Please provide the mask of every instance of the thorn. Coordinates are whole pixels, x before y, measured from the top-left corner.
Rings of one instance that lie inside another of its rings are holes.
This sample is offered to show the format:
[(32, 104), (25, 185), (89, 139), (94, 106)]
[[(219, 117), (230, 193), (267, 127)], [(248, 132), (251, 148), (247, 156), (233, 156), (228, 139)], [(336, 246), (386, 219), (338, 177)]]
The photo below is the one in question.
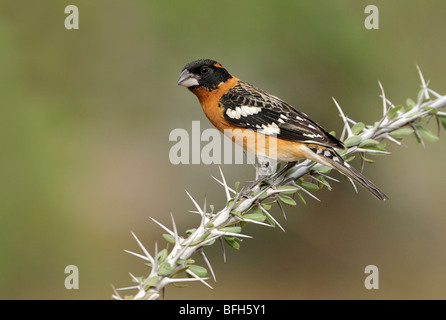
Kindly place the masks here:
[(356, 152), (360, 152), (366, 154), (366, 153), (381, 154), (391, 154), (391, 152), (379, 150), (369, 149), (361, 148), (357, 147), (359, 148), (356, 148)]
[(310, 175), (310, 177), (320, 183), (326, 187), (330, 190), (331, 190), (331, 186), (328, 183), (323, 181), (312, 175)]
[(353, 125), (355, 125), (357, 122), (347, 117), (346, 117), (348, 122), (352, 124)]
[(381, 93), (381, 95), (383, 102), (383, 119), (387, 116), (387, 112), (388, 112), (386, 105), (386, 99), (384, 90), (382, 85), (380, 81), (378, 79), (378, 83), (380, 87), (382, 95)]
[[(187, 282), (198, 281), (194, 278), (169, 278), (167, 277), (163, 279), (165, 285), (170, 283), (181, 282)], [(164, 290), (164, 287), (163, 288)]]
[[(189, 210), (187, 212), (201, 215), (201, 213), (199, 211)], [(211, 213), (209, 213), (205, 212), (205, 214), (209, 217), (210, 216), (211, 217), (212, 216)]]
[(394, 143), (400, 146), (404, 145), (399, 141), (395, 139), (388, 134), (387, 135), (386, 133), (385, 138)]
[[(225, 184), (213, 176), (211, 176), (213, 179), (223, 186), (225, 186)], [(233, 193), (236, 194), (237, 192), (231, 188), (229, 187), (228, 186), (228, 190)]]
[(150, 217), (150, 219), (160, 226), (162, 228), (171, 235), (174, 236), (174, 232), (169, 229), (162, 224), (152, 217)]
[(396, 107), (395, 106), (391, 101), (386, 98), (386, 102), (389, 106), (391, 110), (392, 109)]
[(415, 125), (414, 126), (411, 122), (410, 125), (414, 131), (415, 134), (419, 140), (423, 148), (425, 149), (425, 146), (424, 141), (420, 134), (419, 134), (418, 130)]
[(270, 224), (254, 220), (248, 219), (250, 218), (245, 218), (245, 221), (250, 223), (262, 225), (268, 227), (275, 227)]
[(112, 298), (116, 300), (123, 300), (123, 299), (117, 291), (115, 287), (112, 285), (111, 285), (114, 295), (112, 295)]
[(335, 103), (344, 122), (344, 128), (347, 130), (348, 136), (349, 137), (353, 135), (350, 127), (349, 127), (347, 119), (338, 103), (333, 96), (332, 98)]
[(124, 249), (124, 252), (131, 254), (146, 261), (148, 261), (152, 263), (153, 265), (153, 261), (142, 255), (131, 251), (127, 250)]
[(185, 191), (192, 201), (193, 203), (194, 204), (201, 215), (204, 215), (204, 213), (193, 197), (191, 196), (187, 190), (185, 190)]
[(318, 172), (318, 174), (326, 178), (335, 182), (338, 182), (339, 184), (340, 181), (330, 176), (323, 173)]
[(277, 201), (277, 203), (282, 213), (285, 220), (287, 221), (287, 217), (284, 209), (280, 201)]
[(135, 239), (142, 250), (143, 252), (152, 264), (155, 264), (154, 259), (149, 253), (139, 240), (133, 232), (131, 232), (131, 233)]
[(296, 187), (300, 190), (304, 192), (316, 200), (320, 202), (322, 201), (314, 195), (312, 193), (298, 185), (293, 181), (293, 185)]
[(139, 287), (137, 286), (131, 286), (129, 287), (118, 288), (115, 290), (120, 291), (132, 290), (139, 289)]
[(179, 237), (176, 225), (172, 212), (170, 212), (172, 223), (173, 231), (174, 233), (175, 243), (178, 243), (179, 239)]
[(129, 271), (129, 274), (134, 281), (140, 285), (141, 284), (140, 280), (131, 273)]
[(219, 169), (222, 179), (223, 184), (224, 183), (225, 192), (226, 194), (227, 200), (228, 202), (231, 198), (229, 192), (229, 188), (227, 184), (221, 168), (219, 165)]
[(417, 63), (416, 66), (416, 67), (418, 71), (420, 78), (421, 82), (421, 86), (424, 92), (425, 99), (430, 99), (429, 94), (427, 88), (428, 88), (422, 73), (420, 68)]
[(202, 257), (206, 263), (211, 273), (215, 283), (216, 282), (217, 282), (215, 274), (211, 265), (204, 252), (203, 248), (200, 248), (198, 252)]
[(361, 158), (360, 169), (360, 173), (363, 173), (364, 168), (365, 164), (364, 158), (363, 157), (363, 153), (360, 153), (361, 157), (359, 158)]
[(220, 237), (219, 236), (219, 241), (222, 249), (223, 255), (223, 260), (225, 264), (226, 262), (226, 256), (225, 247), (223, 241), (224, 240)]
[(258, 205), (258, 206), (262, 211), (263, 212), (272, 220), (273, 220), (273, 222), (277, 224), (280, 229), (284, 232), (286, 231), (284, 229), (271, 214), (259, 204)]
[(440, 98), (443, 96), (439, 94), (433, 90), (429, 88), (427, 88), (427, 91), (434, 95), (436, 98)]
[(251, 236), (239, 233), (228, 232), (224, 231), (222, 231), (218, 232), (219, 235), (226, 236), (231, 236), (243, 238), (254, 238)]
[(212, 289), (214, 288), (205, 281), (206, 280), (209, 278), (201, 278), (194, 273), (192, 272), (188, 269), (187, 268), (186, 273), (190, 275), (198, 281), (202, 282), (203, 284), (207, 286), (211, 289)]

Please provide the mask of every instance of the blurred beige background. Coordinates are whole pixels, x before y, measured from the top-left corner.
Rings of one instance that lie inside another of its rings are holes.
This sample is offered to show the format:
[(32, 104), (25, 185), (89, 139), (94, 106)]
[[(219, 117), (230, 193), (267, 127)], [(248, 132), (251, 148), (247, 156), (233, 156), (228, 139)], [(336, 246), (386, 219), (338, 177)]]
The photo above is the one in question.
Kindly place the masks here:
[[(139, 250), (129, 231), (133, 231), (152, 251), (156, 242), (163, 247), (162, 232), (148, 217), (169, 224), (172, 211), (182, 232), (198, 223), (197, 216), (186, 213), (194, 207), (183, 190), (187, 189), (199, 202), (205, 197), (218, 208), (224, 204), (223, 190), (210, 176), (218, 174), (218, 165), (171, 165), (168, 156), (170, 131), (176, 128), (190, 129), (192, 120), (200, 120), (202, 129), (210, 127), (195, 97), (175, 82), (185, 63), (198, 58), (215, 58), (237, 76), (288, 101), (328, 129), (341, 133), (342, 123), (330, 97), (335, 97), (350, 118), (372, 124), (382, 113), (377, 80), (381, 81), (391, 102), (403, 105), (408, 97), (415, 99), (420, 84), (415, 65), (419, 65), (433, 90), (446, 94), (445, 1), (373, 1), (379, 7), (380, 30), (365, 30), (364, 25), (366, 1), (155, 1), (96, 0), (92, 1), (0, 1), (0, 299), (110, 299), (113, 286), (131, 286), (129, 272), (142, 276), (149, 271), (139, 259), (124, 253), (122, 249)], [(228, 261), (224, 265), (218, 244), (206, 250), (218, 277), (213, 290), (197, 283), (185, 288), (168, 287), (166, 299), (446, 299), (446, 233), (445, 190), (446, 136), (442, 131), (440, 141), (421, 147), (406, 137), (407, 148), (390, 146), (392, 153), (365, 167), (365, 174), (389, 195), (390, 200), (382, 204), (361, 189), (357, 195), (346, 180), (334, 185), (334, 191), (318, 191), (321, 203), (307, 197), (307, 204), (289, 208), (287, 222), (276, 209), (276, 216), (287, 231), (248, 225), (246, 232), (255, 238), (243, 241), (240, 252), (227, 248)], [(254, 171), (251, 165), (223, 165), (229, 183), (253, 179)], [(79, 6), (80, 30), (69, 31), (64, 28), (64, 7), (70, 3)], [(65, 266), (73, 264), (80, 268), (80, 289), (68, 291), (64, 288)], [(364, 289), (365, 265), (377, 265), (380, 272), (380, 290)]]

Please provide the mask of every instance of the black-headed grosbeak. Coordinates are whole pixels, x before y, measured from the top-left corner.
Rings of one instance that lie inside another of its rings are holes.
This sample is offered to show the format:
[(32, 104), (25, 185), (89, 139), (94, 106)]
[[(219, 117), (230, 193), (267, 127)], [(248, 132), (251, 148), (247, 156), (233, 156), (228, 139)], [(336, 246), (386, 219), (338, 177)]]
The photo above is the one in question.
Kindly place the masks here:
[(279, 98), (253, 86), (233, 76), (219, 63), (210, 59), (202, 59), (188, 63), (184, 68), (178, 80), (178, 85), (185, 86), (196, 95), (206, 116), (216, 128), (227, 135), (232, 132), (232, 141), (242, 141), (243, 148), (258, 155), (269, 157), (265, 149), (259, 150), (256, 143), (249, 143), (244, 139), (239, 140), (234, 138), (245, 130), (250, 130), (258, 137), (275, 143), (277, 149), (275, 156), (277, 161), (293, 163), (303, 159), (308, 159), (337, 170), (357, 182), (378, 199), (383, 201), (389, 198), (376, 186), (350, 165), (336, 152), (334, 148), (345, 149), (343, 143), (330, 134), (306, 115)]

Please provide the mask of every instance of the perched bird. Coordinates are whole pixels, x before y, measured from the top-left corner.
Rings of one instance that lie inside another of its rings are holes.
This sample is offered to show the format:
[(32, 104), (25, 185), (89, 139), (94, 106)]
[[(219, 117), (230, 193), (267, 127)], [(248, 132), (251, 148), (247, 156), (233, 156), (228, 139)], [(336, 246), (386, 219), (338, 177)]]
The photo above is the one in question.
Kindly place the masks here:
[(358, 183), (378, 199), (383, 201), (389, 198), (376, 186), (350, 165), (336, 152), (334, 148), (345, 149), (343, 143), (329, 133), (305, 114), (297, 110), (281, 99), (239, 79), (232, 75), (219, 63), (210, 59), (201, 59), (189, 63), (183, 68), (177, 83), (187, 88), (196, 95), (206, 116), (216, 128), (240, 143), (245, 150), (264, 156), (269, 156), (266, 148), (258, 148), (257, 144), (250, 142), (246, 139), (236, 140), (237, 136), (247, 134), (246, 130), (255, 135), (257, 141), (261, 138), (276, 146), (275, 160), (292, 164), (303, 159), (308, 159), (337, 170)]

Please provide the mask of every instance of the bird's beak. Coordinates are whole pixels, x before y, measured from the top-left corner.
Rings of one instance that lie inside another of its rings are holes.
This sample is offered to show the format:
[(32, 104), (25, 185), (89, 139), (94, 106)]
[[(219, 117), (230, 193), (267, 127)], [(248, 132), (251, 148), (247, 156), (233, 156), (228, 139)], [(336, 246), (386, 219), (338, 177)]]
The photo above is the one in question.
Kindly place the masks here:
[(186, 69), (184, 69), (180, 75), (178, 79), (177, 84), (185, 87), (198, 86), (199, 84), (198, 80), (195, 75), (190, 72)]

